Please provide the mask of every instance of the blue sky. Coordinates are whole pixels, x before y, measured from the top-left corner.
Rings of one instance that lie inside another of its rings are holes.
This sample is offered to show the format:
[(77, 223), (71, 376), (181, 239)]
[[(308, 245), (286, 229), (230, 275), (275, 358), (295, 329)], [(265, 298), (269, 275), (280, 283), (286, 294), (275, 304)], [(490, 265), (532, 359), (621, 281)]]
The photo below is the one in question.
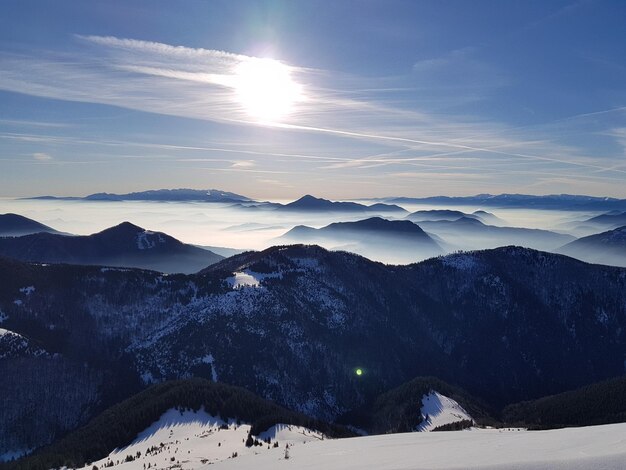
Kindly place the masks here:
[[(123, 192), (165, 187), (219, 188), (263, 199), (292, 198), (308, 193), (333, 198), (517, 192), (535, 194), (571, 193), (626, 197), (626, 3), (622, 1), (332, 1), (241, 2), (237, 1), (6, 1), (0, 3), (0, 196), (79, 195), (102, 191)], [(258, 63), (279, 67), (265, 79)], [(258, 111), (274, 112), (284, 98), (287, 111), (269, 116)]]

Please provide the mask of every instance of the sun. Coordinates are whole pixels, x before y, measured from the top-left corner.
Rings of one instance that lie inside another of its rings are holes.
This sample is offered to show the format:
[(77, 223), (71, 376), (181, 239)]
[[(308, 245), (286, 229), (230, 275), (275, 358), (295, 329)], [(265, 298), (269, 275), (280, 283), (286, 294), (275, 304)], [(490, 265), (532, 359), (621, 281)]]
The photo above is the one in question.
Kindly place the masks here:
[(249, 115), (262, 122), (278, 122), (293, 112), (294, 105), (303, 99), (301, 85), (294, 81), (291, 76), (291, 67), (273, 59), (266, 59), (252, 58), (240, 63), (235, 72), (235, 90), (238, 101)]

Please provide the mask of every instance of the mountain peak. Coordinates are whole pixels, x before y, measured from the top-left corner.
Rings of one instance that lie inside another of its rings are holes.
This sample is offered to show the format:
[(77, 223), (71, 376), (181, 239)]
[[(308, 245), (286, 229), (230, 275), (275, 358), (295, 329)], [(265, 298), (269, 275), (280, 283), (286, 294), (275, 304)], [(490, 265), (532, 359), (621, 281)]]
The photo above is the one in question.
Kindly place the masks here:
[(134, 224), (128, 221), (124, 221), (119, 224), (108, 228), (98, 233), (100, 234), (109, 233), (129, 233), (134, 234), (140, 232), (144, 232), (145, 229)]
[(0, 214), (0, 236), (19, 236), (42, 232), (54, 233), (58, 233), (56, 230), (41, 223), (18, 214), (12, 213), (7, 213), (5, 214)]

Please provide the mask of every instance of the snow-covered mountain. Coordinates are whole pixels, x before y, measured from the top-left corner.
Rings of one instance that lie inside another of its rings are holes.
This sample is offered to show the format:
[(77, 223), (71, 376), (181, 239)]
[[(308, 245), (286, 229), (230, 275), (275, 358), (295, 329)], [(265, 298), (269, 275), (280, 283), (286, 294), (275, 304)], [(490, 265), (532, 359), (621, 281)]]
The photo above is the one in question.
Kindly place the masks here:
[(195, 469), (248, 455), (258, 455), (268, 452), (279, 460), (303, 444), (322, 440), (326, 438), (322, 433), (300, 426), (278, 423), (255, 437), (257, 445), (247, 446), (246, 441), (251, 431), (252, 425), (232, 419), (225, 421), (218, 416), (212, 416), (202, 409), (197, 411), (170, 409), (151, 425), (140, 433), (129, 445), (114, 450), (104, 458), (87, 463), (82, 469), (92, 470), (93, 466), (104, 467), (113, 463), (113, 467), (128, 470), (142, 470), (146, 468), (161, 468), (173, 466), (182, 470)]
[(454, 400), (441, 394), (436, 391), (432, 390), (421, 398), (422, 406), (420, 410), (423, 420), (416, 429), (417, 431), (424, 432), (434, 431), (458, 425), (468, 424), (467, 428), (472, 425), (474, 420), (463, 407)]
[(119, 267), (136, 267), (170, 273), (193, 273), (224, 258), (208, 250), (185, 244), (166, 234), (143, 229), (128, 222), (126, 222), (89, 236), (67, 236), (49, 233), (39, 233), (11, 238), (0, 238), (0, 255), (26, 261), (44, 263), (57, 263), (101, 265)]
[[(0, 259), (0, 308), (5, 318), (2, 327), (38, 342), (54, 358), (29, 358), (28, 374), (19, 359), (0, 362), (0, 371), (11, 386), (5, 396), (13, 405), (0, 421), (0, 454), (20, 435), (43, 440), (57, 429), (71, 429), (93, 414), (96, 404), (124, 397), (150, 383), (175, 378), (199, 376), (243, 386), (264, 397), (311, 416), (332, 419), (364, 404), (379, 393), (417, 376), (433, 375), (454, 382), (494, 407), (562, 391), (623, 373), (626, 353), (626, 270), (586, 264), (566, 257), (515, 247), (451, 255), (408, 266), (386, 266), (346, 252), (330, 252), (315, 246), (289, 246), (242, 254), (219, 262), (196, 275), (165, 276), (154, 272), (60, 265), (41, 266)], [(80, 411), (66, 427), (59, 426), (54, 413), (44, 421), (42, 417), (57, 406)], [(38, 422), (21, 418), (33, 401), (40, 403)], [(51, 396), (40, 391), (56, 388), (61, 391)], [(24, 433), (10, 432), (17, 422)], [(72, 384), (72, 393), (64, 391), (67, 383)]]
[(36, 357), (48, 354), (44, 350), (32, 344), (29, 339), (19, 334), (12, 331), (0, 328), (0, 360), (21, 357)]

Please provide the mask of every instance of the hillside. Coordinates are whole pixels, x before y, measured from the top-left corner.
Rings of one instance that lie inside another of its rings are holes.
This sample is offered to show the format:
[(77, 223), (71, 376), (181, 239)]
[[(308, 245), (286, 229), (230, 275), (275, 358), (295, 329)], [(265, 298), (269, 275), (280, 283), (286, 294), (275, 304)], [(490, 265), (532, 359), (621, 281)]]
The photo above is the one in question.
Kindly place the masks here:
[(385, 392), (358, 409), (340, 417), (339, 422), (352, 425), (374, 434), (408, 432), (417, 430), (424, 421), (424, 398), (430, 399), (433, 392), (457, 403), (466, 411), (474, 422), (481, 425), (493, 425), (495, 421), (486, 410), (487, 406), (458, 387), (454, 387), (434, 377), (418, 377), (389, 391)]
[(57, 230), (33, 220), (17, 214), (8, 213), (6, 214), (0, 214), (0, 237), (15, 237), (37, 233), (59, 233)]
[(626, 226), (622, 226), (605, 232), (580, 238), (563, 246), (557, 250), (560, 253), (580, 259), (587, 262), (617, 266), (626, 267)]
[(512, 227), (504, 227), (485, 224), (477, 216), (471, 217), (464, 216), (455, 220), (426, 220), (419, 223), (421, 227), (429, 233), (435, 234), (454, 246), (469, 250), (497, 248), (501, 246), (516, 245), (537, 249), (551, 251), (574, 239), (572, 236), (547, 230)]
[(224, 258), (212, 252), (191, 245), (187, 245), (164, 233), (149, 231), (127, 222), (118, 225), (89, 236), (66, 236), (50, 233), (40, 233), (11, 238), (0, 238), (0, 255), (10, 257), (24, 261), (44, 263), (58, 263), (145, 268), (170, 273), (193, 273)]
[(392, 221), (377, 217), (351, 222), (337, 222), (318, 229), (305, 226), (296, 226), (278, 239), (283, 242), (296, 243), (310, 243), (319, 244), (332, 249), (340, 249), (357, 253), (375, 260), (390, 263), (403, 263), (419, 261), (431, 257), (443, 254), (443, 250), (435, 240), (425, 232), (416, 224), (407, 220), (396, 220)]
[[(250, 424), (249, 431), (251, 435), (258, 436), (279, 423), (304, 427), (318, 431), (330, 437), (348, 437), (353, 435), (344, 428), (319, 421), (294, 412), (262, 399), (243, 389), (200, 379), (192, 379), (180, 381), (168, 382), (151, 387), (136, 395), (108, 409), (87, 424), (53, 445), (41, 450), (34, 455), (7, 466), (8, 468), (33, 470), (64, 466), (77, 467), (106, 456), (114, 449), (123, 447), (131, 443), (140, 433), (148, 428), (165, 413), (172, 409), (189, 410), (200, 410), (223, 421), (232, 421)], [(149, 447), (144, 444), (141, 449)]]
[(537, 400), (523, 402), (507, 406), (503, 412), (503, 419), (508, 423), (539, 429), (550, 429), (571, 426), (585, 426), (626, 422), (626, 376), (621, 376), (616, 378), (558, 394), (541, 398)]
[[(18, 358), (0, 361), (0, 374), (5, 378), (3, 394), (13, 407), (0, 409), (0, 453), (38, 446), (82, 424), (105, 406), (127, 397), (147, 385), (177, 378), (202, 377), (242, 386), (263, 397), (310, 416), (331, 420), (371, 402), (375, 397), (418, 376), (434, 376), (456, 384), (492, 408), (569, 390), (623, 374), (626, 349), (626, 270), (588, 264), (563, 256), (515, 247), (451, 255), (407, 266), (386, 266), (352, 254), (296, 245), (240, 254), (220, 262), (195, 275), (163, 276), (157, 272), (67, 265), (32, 265), (0, 259), (0, 309), (4, 319), (1, 327), (31, 339), (54, 357)], [(39, 403), (38, 418), (25, 418), (33, 403)], [(357, 376), (355, 367), (366, 372)]]

